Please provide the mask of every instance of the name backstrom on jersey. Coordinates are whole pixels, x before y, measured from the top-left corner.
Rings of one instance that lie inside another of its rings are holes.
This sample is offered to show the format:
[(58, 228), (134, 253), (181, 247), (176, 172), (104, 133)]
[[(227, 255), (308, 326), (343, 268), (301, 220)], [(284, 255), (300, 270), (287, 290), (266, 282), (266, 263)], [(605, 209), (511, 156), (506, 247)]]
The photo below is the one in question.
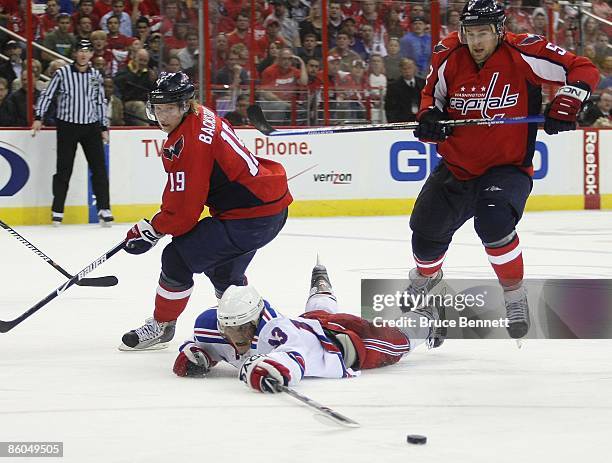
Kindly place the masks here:
[[(512, 107), (517, 104), (519, 95), (518, 93), (510, 94), (510, 84), (506, 84), (503, 89), (501, 96), (497, 97), (493, 96), (494, 88), (499, 76), (499, 72), (495, 72), (491, 78), (491, 80), (486, 88), (484, 86), (480, 87), (481, 93), (464, 93), (468, 88), (464, 87), (460, 87), (461, 93), (456, 93), (450, 100), (449, 104), (450, 108), (460, 111), (462, 115), (466, 115), (468, 111), (479, 110), (483, 118), (491, 119), (497, 117), (504, 117), (504, 114), (499, 114), (492, 116), (488, 114), (488, 109), (500, 109)], [(469, 89), (474, 92), (478, 89), (474, 86)]]

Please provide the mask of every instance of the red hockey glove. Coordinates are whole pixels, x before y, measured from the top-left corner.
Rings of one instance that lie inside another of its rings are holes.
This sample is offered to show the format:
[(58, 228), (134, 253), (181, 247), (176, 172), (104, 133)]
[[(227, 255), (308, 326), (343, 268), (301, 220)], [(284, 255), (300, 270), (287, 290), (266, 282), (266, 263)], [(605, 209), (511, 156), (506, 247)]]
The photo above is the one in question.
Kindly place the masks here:
[(131, 254), (141, 254), (151, 249), (164, 235), (157, 232), (147, 219), (143, 219), (132, 227), (127, 233), (125, 241), (125, 251)]
[(277, 387), (278, 384), (287, 386), (291, 378), (290, 371), (283, 365), (275, 361), (264, 355), (255, 355), (247, 359), (241, 368), (239, 377), (241, 381), (245, 382), (248, 386), (260, 392), (269, 393), (276, 393), (281, 392)]
[(548, 106), (545, 112), (545, 117), (544, 129), (546, 133), (550, 135), (565, 131), (575, 130), (576, 126), (577, 116), (586, 100), (588, 99), (590, 92), (587, 85), (580, 82), (573, 85), (567, 85), (560, 88), (552, 101)]
[(187, 376), (192, 377), (201, 377), (207, 374), (212, 366), (214, 366), (215, 362), (213, 362), (208, 354), (194, 343), (192, 342), (188, 342), (182, 347), (181, 351), (175, 361), (173, 369), (174, 373), (178, 376), (183, 377)]
[(446, 114), (435, 107), (418, 114), (417, 118), (419, 125), (415, 131), (414, 129), (414, 136), (424, 142), (443, 142), (446, 138), (452, 134), (452, 127), (444, 124), (441, 124), (440, 121), (449, 119)]

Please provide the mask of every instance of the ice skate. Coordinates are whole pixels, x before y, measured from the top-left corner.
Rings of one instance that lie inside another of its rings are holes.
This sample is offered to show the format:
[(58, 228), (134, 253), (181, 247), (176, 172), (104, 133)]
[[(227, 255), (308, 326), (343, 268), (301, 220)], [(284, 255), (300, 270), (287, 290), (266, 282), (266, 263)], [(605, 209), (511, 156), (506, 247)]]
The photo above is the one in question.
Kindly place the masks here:
[(504, 291), (504, 296), (506, 312), (509, 325), (507, 329), (511, 338), (518, 339), (523, 337), (528, 333), (530, 326), (529, 308), (527, 298), (527, 293), (525, 287), (520, 287), (517, 289), (509, 291)]
[(427, 348), (436, 348), (441, 346), (445, 341), (447, 334), (447, 327), (441, 326), (437, 322), (446, 320), (445, 306), (434, 304), (435, 305), (424, 306), (417, 308), (412, 312), (426, 317), (431, 321), (435, 321), (431, 328), (429, 335), (426, 340)]
[(176, 320), (165, 322), (159, 322), (152, 317), (146, 320), (144, 325), (123, 335), (122, 339), (122, 343), (119, 347), (119, 350), (126, 351), (160, 350), (168, 347), (168, 342), (172, 340), (175, 332)]
[(399, 307), (401, 311), (405, 313), (419, 308), (423, 306), (424, 298), (427, 294), (438, 294), (442, 289), (442, 285), (439, 284), (442, 282), (443, 274), (442, 270), (439, 270), (436, 276), (432, 278), (421, 275), (417, 268), (412, 268), (409, 273), (410, 284), (408, 286), (404, 291), (406, 297), (403, 298), (403, 302)]
[(55, 227), (59, 227), (61, 224), (62, 223), (64, 214), (63, 213), (53, 212), (52, 213), (52, 225)]
[(111, 227), (112, 224), (114, 220), (114, 218), (110, 210), (111, 209), (102, 209), (97, 212), (99, 213), (98, 214), (99, 222), (102, 227)]
[(320, 263), (319, 257), (317, 254), (317, 264), (313, 268), (311, 278), (310, 289), (310, 296), (317, 294), (333, 295), (332, 287), (327, 271), (326, 267)]

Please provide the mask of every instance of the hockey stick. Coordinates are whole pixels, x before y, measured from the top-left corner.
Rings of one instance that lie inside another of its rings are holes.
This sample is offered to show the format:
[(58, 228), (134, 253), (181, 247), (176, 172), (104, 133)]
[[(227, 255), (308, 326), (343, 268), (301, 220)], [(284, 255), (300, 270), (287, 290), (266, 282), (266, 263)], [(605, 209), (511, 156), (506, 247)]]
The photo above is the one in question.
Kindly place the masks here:
[[(1, 220), (0, 221), (0, 227), (4, 228), (10, 234), (50, 265), (63, 275), (69, 279), (74, 276), (70, 274), (34, 245), (17, 232), (10, 226)], [(77, 282), (76, 284), (80, 286), (106, 287), (114, 286), (118, 283), (118, 279), (114, 276), (105, 276), (101, 277), (84, 278)]]
[(286, 180), (289, 181), (311, 170), (318, 166), (318, 164), (316, 164), (303, 170), (293, 175)]
[[(414, 129), (418, 127), (419, 122), (402, 122), (377, 124), (338, 126), (330, 126), (313, 128), (299, 129), (278, 130), (273, 127), (265, 117), (260, 106), (256, 105), (251, 105), (247, 111), (249, 120), (258, 131), (267, 136), (284, 136), (307, 135), (315, 135), (341, 133), (362, 132), (388, 130), (399, 130)], [(476, 125), (512, 124), (535, 123), (539, 123), (544, 121), (544, 116), (538, 115), (536, 116), (519, 117), (495, 119), (472, 119), (441, 121), (445, 125), (453, 126)]]
[(86, 275), (91, 272), (115, 254), (124, 248), (124, 241), (122, 241), (87, 266), (76, 275), (56, 289), (17, 318), (9, 321), (0, 321), (0, 333), (6, 333), (32, 315), (58, 296), (82, 279)]
[(361, 426), (359, 423), (335, 411), (328, 407), (324, 406), (313, 400), (299, 393), (291, 388), (274, 381), (274, 384), (277, 390), (285, 393), (314, 409), (321, 415), (337, 424), (347, 427), (353, 428), (357, 428)]

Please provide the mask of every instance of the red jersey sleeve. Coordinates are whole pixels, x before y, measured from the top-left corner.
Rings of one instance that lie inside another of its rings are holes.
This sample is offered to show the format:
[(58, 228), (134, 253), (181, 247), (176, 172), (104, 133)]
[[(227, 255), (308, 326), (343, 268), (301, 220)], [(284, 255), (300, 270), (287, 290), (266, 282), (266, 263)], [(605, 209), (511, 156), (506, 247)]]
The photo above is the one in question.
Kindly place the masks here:
[(506, 42), (513, 48), (519, 52), (526, 64), (534, 82), (538, 84), (552, 83), (561, 84), (570, 84), (580, 81), (589, 85), (591, 91), (597, 88), (600, 78), (598, 70), (588, 58), (576, 55), (560, 47), (549, 42), (543, 37), (531, 34), (515, 34), (507, 33)]

